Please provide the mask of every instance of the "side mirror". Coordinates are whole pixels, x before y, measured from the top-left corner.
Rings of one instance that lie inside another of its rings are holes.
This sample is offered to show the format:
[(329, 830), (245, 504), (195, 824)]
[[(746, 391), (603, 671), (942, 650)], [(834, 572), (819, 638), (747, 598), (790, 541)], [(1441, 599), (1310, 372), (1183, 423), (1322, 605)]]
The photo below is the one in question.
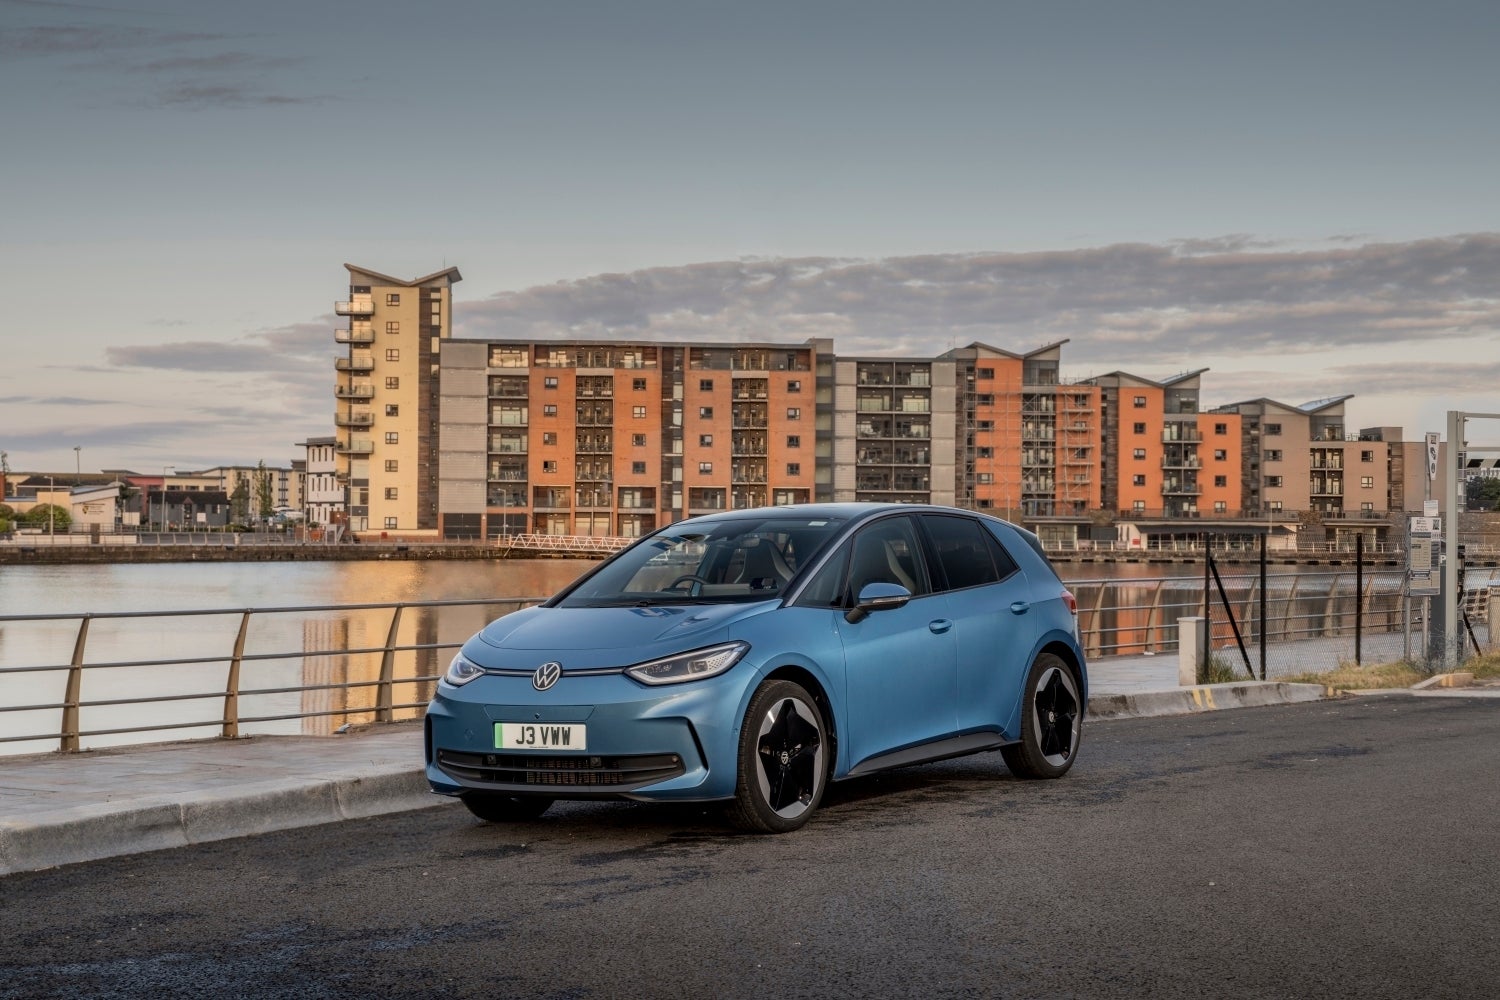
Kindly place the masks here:
[(864, 586), (858, 596), (856, 606), (845, 613), (846, 620), (851, 624), (856, 624), (875, 611), (895, 609), (905, 606), (912, 598), (911, 592), (899, 584), (880, 582), (873, 582)]

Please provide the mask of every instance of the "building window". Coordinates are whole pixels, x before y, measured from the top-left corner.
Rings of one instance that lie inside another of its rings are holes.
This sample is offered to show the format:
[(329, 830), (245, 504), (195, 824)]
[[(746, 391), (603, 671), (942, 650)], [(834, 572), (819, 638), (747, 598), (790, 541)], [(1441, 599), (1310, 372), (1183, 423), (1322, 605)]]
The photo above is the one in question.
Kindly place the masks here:
[(991, 420), (978, 420), (976, 423), (976, 431), (992, 431), (994, 422)]
[(789, 448), (800, 448), (800, 435), (788, 435), (786, 439), (786, 446)]
[(398, 321), (387, 321), (385, 325), (385, 332), (389, 335), (399, 334), (399, 327), (400, 325)]
[(1227, 502), (1220, 500), (1214, 502), (1213, 510), (1217, 513), (1223, 513), (1227, 511)]
[(1269, 502), (1269, 509), (1276, 511), (1281, 511), (1283, 508), (1283, 503), (1279, 500), (1274, 500)]
[(387, 377), (385, 380), (385, 388), (390, 389), (399, 389), (400, 385), (400, 381), (399, 377)]
[(399, 416), (399, 404), (387, 404), (385, 407), (385, 415), (389, 417), (394, 417)]
[(1266, 476), (1266, 483), (1267, 487), (1276, 488), (1280, 488), (1283, 484), (1283, 476)]
[(1217, 435), (1227, 435), (1227, 423), (1216, 423), (1214, 426), (1214, 433)]
[(1136, 511), (1144, 511), (1146, 507), (1144, 500), (1134, 500), (1131, 508)]
[(1227, 487), (1227, 476), (1223, 475), (1216, 475), (1214, 478), (1214, 487)]
[(554, 460), (548, 460), (542, 462), (542, 471), (545, 473), (555, 473), (557, 470), (557, 462)]
[(789, 380), (787, 384), (787, 391), (790, 393), (799, 393), (801, 390), (801, 385), (800, 380)]
[(791, 463), (787, 463), (786, 470), (788, 476), (800, 476), (801, 472), (800, 463), (793, 462)]
[(1146, 486), (1146, 477), (1142, 474), (1137, 474), (1132, 476), (1132, 485), (1137, 486)]
[(1146, 404), (1146, 397), (1137, 395), (1133, 399), (1133, 406), (1136, 408), (1145, 408)]
[(800, 420), (800, 408), (796, 407), (789, 407), (787, 410), (787, 419), (792, 420)]
[(385, 359), (388, 361), (399, 361), (400, 353), (399, 349), (391, 348), (393, 349), (387, 349), (385, 353)]
[(557, 414), (557, 406), (554, 404), (544, 404), (543, 409), (543, 415), (547, 417), (555, 417)]
[(699, 387), (700, 391), (709, 392), (713, 390), (713, 379), (700, 379)]
[(543, 432), (542, 437), (542, 441), (543, 445), (555, 445), (557, 442), (557, 436), (555, 432)]
[(699, 408), (698, 414), (701, 419), (712, 419), (713, 415), (713, 408), (710, 406), (703, 406)]
[(632, 463), (632, 474), (639, 475), (644, 475), (646, 472), (646, 462), (642, 461), (636, 461)]
[(1227, 451), (1224, 449), (1215, 449), (1213, 453), (1214, 460), (1223, 461), (1227, 460)]
[(976, 406), (994, 406), (994, 395), (987, 393), (977, 394), (976, 401)]
[(544, 388), (551, 389), (556, 389), (558, 386), (558, 379), (554, 376), (544, 377)]
[(384, 527), (388, 529), (396, 529), (398, 519), (395, 517), (386, 517), (384, 521)]
[(1132, 455), (1134, 459), (1144, 460), (1146, 457), (1146, 449), (1138, 448), (1133, 450)]
[(993, 448), (985, 446), (986, 447), (978, 447), (976, 450), (977, 457), (982, 458), (989, 458), (993, 457)]
[(699, 462), (698, 471), (703, 474), (711, 474), (713, 470), (713, 466), (712, 462)]
[(1283, 460), (1283, 451), (1275, 449), (1269, 449), (1264, 452), (1264, 461), (1269, 462), (1279, 462)]
[(647, 443), (647, 439), (645, 434), (632, 434), (632, 446), (637, 447), (644, 447)]
[(981, 380), (989, 380), (994, 378), (994, 369), (990, 367), (979, 367), (976, 371), (976, 377)]
[(646, 416), (646, 406), (636, 406), (632, 408), (632, 417), (636, 419), (644, 419)]
[(386, 306), (396, 306), (400, 304), (400, 297), (399, 293), (388, 293), (386, 296)]
[(384, 467), (386, 472), (394, 473), (399, 471), (399, 460), (389, 459), (384, 461)]
[(386, 444), (399, 444), (399, 433), (393, 431), (391, 432), (386, 432), (384, 440)]
[(1363, 511), (1374, 511), (1374, 506), (1373, 502), (1361, 502), (1361, 507), (1359, 508)]
[(398, 487), (386, 487), (384, 491), (384, 498), (387, 500), (398, 500)]
[(713, 443), (713, 434), (701, 434), (699, 437), (699, 445), (703, 447), (710, 447)]
[(977, 484), (986, 485), (993, 483), (993, 473), (978, 473), (976, 477)]
[(632, 389), (635, 391), (643, 391), (647, 389), (647, 380), (644, 378), (632, 378)]
[(1142, 434), (1146, 433), (1146, 424), (1142, 422), (1135, 422), (1133, 425), (1133, 433), (1138, 434)]
[(1282, 432), (1281, 424), (1277, 423), (1265, 423), (1263, 433), (1268, 436), (1279, 436)]
[(1361, 479), (1361, 488), (1374, 488), (1374, 478), (1371, 476), (1363, 476)]
[(1371, 450), (1361, 450), (1361, 461), (1369, 463), (1374, 461), (1374, 452)]

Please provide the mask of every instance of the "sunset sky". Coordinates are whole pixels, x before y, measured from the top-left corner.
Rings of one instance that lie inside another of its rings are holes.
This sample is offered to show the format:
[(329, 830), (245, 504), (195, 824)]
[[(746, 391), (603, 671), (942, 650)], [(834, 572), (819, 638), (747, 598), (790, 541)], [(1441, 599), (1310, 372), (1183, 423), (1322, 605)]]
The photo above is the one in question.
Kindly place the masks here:
[(1500, 3), (949, 2), (399, 3), (0, 0), (0, 287), (6, 307), (0, 347), (0, 449), (23, 471), (83, 470), (290, 461), (301, 439), (332, 433), (333, 302), (347, 293), (346, 261), (407, 278), (458, 265), (457, 336), (795, 340), (832, 335), (841, 354), (932, 354), (975, 340), (1022, 352), (1066, 337), (1065, 378), (1123, 369), (1155, 379), (1203, 366), (1205, 406), (1265, 395), (1291, 403), (1351, 392), (1348, 427), (1401, 423), (1413, 434), (1440, 429), (1447, 408), (1500, 412), (1500, 59)]

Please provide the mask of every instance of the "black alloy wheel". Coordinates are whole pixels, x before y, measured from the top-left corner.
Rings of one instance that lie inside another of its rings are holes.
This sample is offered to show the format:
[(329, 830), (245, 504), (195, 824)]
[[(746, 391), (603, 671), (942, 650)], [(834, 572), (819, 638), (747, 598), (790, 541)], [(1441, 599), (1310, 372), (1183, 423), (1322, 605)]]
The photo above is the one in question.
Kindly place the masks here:
[(736, 798), (728, 810), (729, 820), (740, 828), (758, 832), (790, 833), (805, 824), (820, 802), (829, 775), (824, 719), (813, 698), (800, 685), (787, 681), (771, 681), (762, 685), (752, 698), (741, 731)]
[(1002, 748), (1002, 756), (1011, 772), (1021, 778), (1059, 778), (1070, 769), (1076, 757), (1081, 737), (1082, 703), (1077, 682), (1068, 666), (1055, 654), (1043, 653), (1033, 664), (1028, 674), (1023, 703), (1020, 741)]

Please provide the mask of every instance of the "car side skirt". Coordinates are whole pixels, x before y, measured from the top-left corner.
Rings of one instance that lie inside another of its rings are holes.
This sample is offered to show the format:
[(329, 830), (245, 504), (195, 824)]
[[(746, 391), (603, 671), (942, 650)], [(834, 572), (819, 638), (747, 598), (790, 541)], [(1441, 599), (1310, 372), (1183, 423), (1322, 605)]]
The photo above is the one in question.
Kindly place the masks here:
[(946, 738), (873, 756), (862, 761), (851, 769), (843, 778), (853, 778), (893, 768), (925, 763), (983, 752), (996, 750), (1015, 741), (997, 732), (976, 732)]

